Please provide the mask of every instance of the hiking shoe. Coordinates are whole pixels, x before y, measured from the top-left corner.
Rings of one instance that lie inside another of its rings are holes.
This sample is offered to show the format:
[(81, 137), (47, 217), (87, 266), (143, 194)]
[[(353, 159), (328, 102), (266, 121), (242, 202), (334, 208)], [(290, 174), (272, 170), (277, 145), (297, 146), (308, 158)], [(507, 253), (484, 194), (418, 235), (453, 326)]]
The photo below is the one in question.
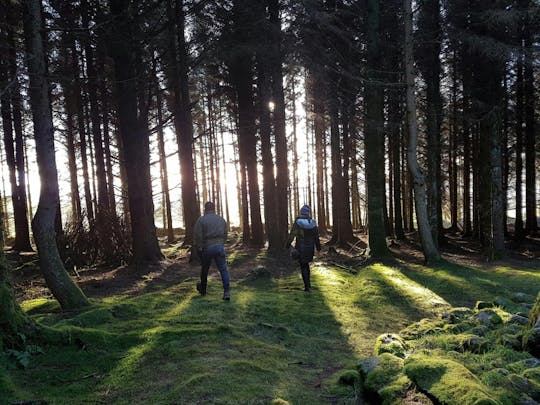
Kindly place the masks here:
[(311, 288), (309, 287), (305, 287), (304, 290), (304, 292), (309, 293), (311, 292)]
[(229, 291), (225, 291), (223, 296), (223, 300), (229, 301), (230, 299), (230, 293)]
[(202, 286), (201, 282), (197, 282), (196, 287), (197, 291), (201, 294), (199, 295), (206, 295), (206, 291), (202, 288)]

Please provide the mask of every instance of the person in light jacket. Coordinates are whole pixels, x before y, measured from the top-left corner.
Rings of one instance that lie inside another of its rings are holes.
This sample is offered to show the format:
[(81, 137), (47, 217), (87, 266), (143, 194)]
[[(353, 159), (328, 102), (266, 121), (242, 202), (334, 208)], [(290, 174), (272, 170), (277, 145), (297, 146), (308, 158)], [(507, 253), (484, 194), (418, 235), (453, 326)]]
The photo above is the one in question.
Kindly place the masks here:
[(224, 245), (227, 239), (227, 224), (224, 218), (216, 214), (215, 210), (215, 206), (213, 202), (207, 202), (205, 205), (204, 215), (197, 220), (194, 230), (194, 246), (201, 260), (201, 268), (200, 281), (196, 285), (198, 292), (202, 295), (206, 295), (208, 274), (212, 261), (214, 261), (220, 273), (224, 290), (223, 299), (230, 300), (230, 281), (227, 266)]
[(313, 259), (315, 247), (319, 252), (321, 249), (318, 228), (315, 220), (311, 218), (311, 209), (308, 205), (304, 205), (300, 210), (300, 215), (296, 219), (290, 231), (286, 247), (290, 248), (294, 239), (296, 239), (295, 247), (296, 251), (295, 254), (300, 264), (301, 273), (304, 284), (304, 291), (310, 292), (311, 288), (310, 277), (310, 268), (309, 264)]

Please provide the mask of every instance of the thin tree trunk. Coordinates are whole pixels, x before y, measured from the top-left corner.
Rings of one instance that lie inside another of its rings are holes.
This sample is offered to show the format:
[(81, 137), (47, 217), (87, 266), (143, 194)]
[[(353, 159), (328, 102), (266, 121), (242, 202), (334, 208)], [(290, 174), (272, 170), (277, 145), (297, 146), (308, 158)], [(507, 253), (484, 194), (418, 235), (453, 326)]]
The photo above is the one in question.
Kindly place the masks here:
[(59, 201), (59, 193), (54, 143), (53, 124), (48, 83), (46, 79), (46, 62), (43, 43), (42, 30), (41, 0), (25, 0), (23, 4), (23, 16), (26, 47), (28, 54), (27, 63), (30, 82), (30, 101), (32, 109), (37, 161), (40, 173), (41, 186), (40, 199), (37, 211), (32, 223), (32, 228), (38, 250), (41, 270), (52, 293), (64, 309), (73, 309), (88, 305), (88, 301), (82, 292), (69, 276), (65, 269), (59, 254), (55, 236), (55, 222)]
[(515, 106), (516, 115), (515, 116), (515, 132), (516, 136), (515, 151), (515, 171), (516, 175), (515, 188), (515, 202), (516, 206), (515, 210), (514, 239), (521, 240), (524, 236), (524, 226), (522, 214), (523, 200), (522, 198), (523, 192), (522, 180), (523, 176), (523, 161), (522, 157), (523, 149), (523, 137), (524, 109), (523, 105), (524, 101), (523, 96), (523, 56), (522, 49), (520, 49), (516, 66), (516, 80), (515, 84), (516, 88), (515, 93), (516, 97)]
[(161, 93), (161, 89), (159, 88), (159, 84), (156, 80), (157, 114), (157, 126), (158, 147), (160, 166), (161, 182), (164, 205), (165, 218), (164, 225), (167, 231), (167, 239), (168, 243), (174, 242), (174, 233), (172, 219), (172, 213), (168, 179), (168, 170), (165, 150), (165, 146), (163, 130), (162, 104)]
[(429, 220), (426, 199), (426, 194), (423, 174), (418, 164), (417, 157), (417, 136), (416, 105), (413, 66), (414, 68), (413, 56), (412, 23), (413, 22), (411, 0), (404, 0), (405, 40), (405, 72), (407, 88), (407, 95), (406, 99), (407, 109), (407, 116), (409, 131), (408, 154), (408, 163), (410, 171), (414, 178), (414, 192), (417, 217), (417, 222), (425, 259), (427, 263), (441, 259), (432, 235)]
[(11, 198), (16, 197), (16, 201), (13, 203), (14, 208), (16, 239), (14, 245), (14, 249), (18, 251), (29, 252), (33, 251), (30, 240), (30, 232), (27, 212), (26, 199), (25, 163), (22, 115), (22, 105), (21, 92), (17, 70), (17, 48), (13, 29), (6, 23), (7, 31), (7, 41), (9, 48), (9, 64), (8, 68), (11, 85), (10, 96), (11, 107), (15, 140), (14, 160), (16, 175), (16, 194)]
[(312, 92), (312, 102), (314, 118), (315, 155), (316, 162), (317, 206), (317, 219), (320, 235), (326, 236), (327, 230), (326, 223), (327, 225), (327, 206), (325, 198), (325, 146), (326, 142), (325, 138), (326, 126), (325, 124), (323, 96), (321, 89), (321, 85), (316, 74), (310, 73)]
[[(104, 211), (108, 211), (110, 207), (109, 197), (107, 189), (107, 179), (105, 169), (105, 163), (102, 139), (100, 110), (98, 104), (98, 96), (97, 85), (101, 79), (98, 75), (95, 65), (94, 51), (91, 43), (89, 14), (88, 5), (88, 0), (82, 0), (80, 4), (83, 28), (86, 29), (87, 34), (83, 36), (84, 51), (86, 60), (86, 72), (88, 87), (88, 92), (90, 111), (90, 120), (94, 151), (93, 158), (95, 162), (95, 175), (97, 182), (97, 210), (96, 215), (98, 216)], [(100, 232), (107, 232), (108, 226), (103, 226)]]
[[(524, 82), (525, 124), (525, 165), (526, 177), (525, 181), (526, 185), (525, 195), (526, 211), (526, 222), (525, 227), (528, 234), (535, 234), (538, 230), (537, 210), (538, 206), (536, 196), (536, 155), (537, 151), (536, 147), (535, 130), (535, 101), (534, 62), (539, 58), (532, 49), (533, 43), (531, 25), (532, 16), (527, 15), (524, 29), (524, 36), (525, 58), (523, 78)], [(531, 1), (526, 2), (531, 5)], [(528, 14), (531, 11), (527, 10)]]

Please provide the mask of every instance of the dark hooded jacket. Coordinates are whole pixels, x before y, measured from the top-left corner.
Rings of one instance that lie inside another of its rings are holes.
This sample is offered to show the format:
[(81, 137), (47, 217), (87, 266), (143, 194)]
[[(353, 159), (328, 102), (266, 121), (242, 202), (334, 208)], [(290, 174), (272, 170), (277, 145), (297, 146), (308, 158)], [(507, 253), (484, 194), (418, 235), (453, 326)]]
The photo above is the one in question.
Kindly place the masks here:
[(321, 248), (318, 229), (316, 221), (305, 216), (301, 216), (296, 219), (290, 232), (287, 244), (287, 248), (290, 247), (294, 239), (296, 239), (295, 247), (298, 252), (298, 258), (301, 263), (310, 263), (313, 259), (315, 246), (319, 252)]

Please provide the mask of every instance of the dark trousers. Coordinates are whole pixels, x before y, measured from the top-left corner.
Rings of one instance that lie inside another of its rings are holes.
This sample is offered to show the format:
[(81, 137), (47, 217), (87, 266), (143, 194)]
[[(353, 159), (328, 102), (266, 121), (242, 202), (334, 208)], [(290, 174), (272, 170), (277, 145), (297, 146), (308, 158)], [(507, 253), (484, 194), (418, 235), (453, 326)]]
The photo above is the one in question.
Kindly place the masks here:
[(310, 290), (311, 286), (310, 281), (310, 269), (309, 262), (300, 262), (300, 266), (302, 278), (304, 283), (304, 286), (305, 290)]
[(213, 260), (215, 262), (222, 279), (223, 287), (226, 292), (230, 290), (230, 286), (229, 275), (227, 268), (225, 251), (223, 245), (215, 245), (207, 248), (203, 250), (201, 260), (201, 286), (203, 291), (206, 292), (208, 272)]

